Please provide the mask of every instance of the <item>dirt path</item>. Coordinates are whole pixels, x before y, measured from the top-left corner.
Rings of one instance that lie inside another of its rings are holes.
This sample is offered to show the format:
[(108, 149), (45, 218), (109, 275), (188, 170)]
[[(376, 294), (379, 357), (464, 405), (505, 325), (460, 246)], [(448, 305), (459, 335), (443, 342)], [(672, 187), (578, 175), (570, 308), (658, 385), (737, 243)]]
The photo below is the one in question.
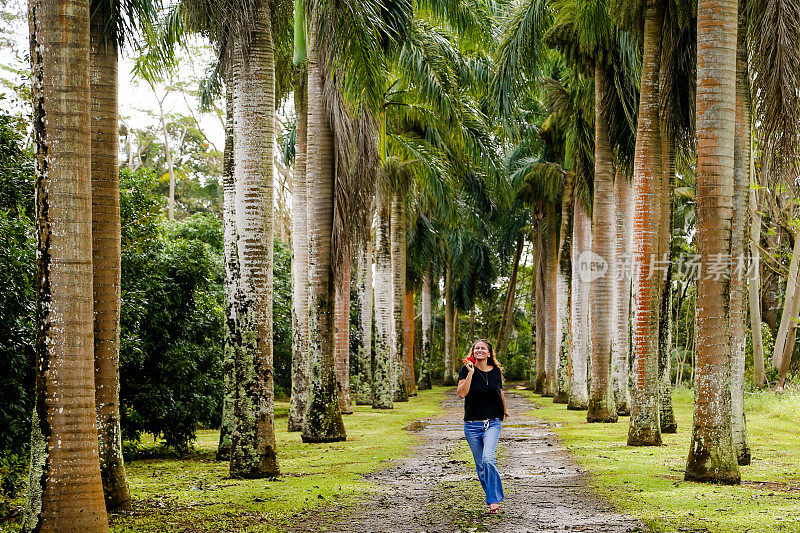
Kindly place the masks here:
[(645, 530), (641, 523), (619, 513), (592, 493), (586, 483), (586, 476), (576, 465), (545, 423), (525, 414), (531, 411), (531, 403), (519, 395), (507, 391), (507, 400), (511, 418), (504, 423), (497, 455), (506, 498), (500, 515), (486, 515), (484, 499), (471, 458), (468, 462), (455, 458), (464, 455), (453, 451), (463, 450), (463, 403), (452, 391), (445, 396), (443, 414), (426, 422), (418, 432), (420, 443), (413, 456), (401, 460), (393, 467), (368, 476), (381, 488), (357, 507), (335, 508), (307, 517), (288, 530), (296, 533), (313, 531), (370, 533), (374, 532), (441, 533), (485, 531), (514, 533), (560, 531), (605, 532), (636, 532)]

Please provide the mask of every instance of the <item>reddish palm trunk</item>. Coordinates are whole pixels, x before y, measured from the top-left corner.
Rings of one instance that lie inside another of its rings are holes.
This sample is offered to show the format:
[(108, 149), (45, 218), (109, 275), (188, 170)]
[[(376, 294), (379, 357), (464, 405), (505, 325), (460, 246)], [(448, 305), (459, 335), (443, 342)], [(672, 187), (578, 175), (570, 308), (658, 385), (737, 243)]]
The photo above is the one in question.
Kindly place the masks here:
[(93, 320), (91, 133), (89, 58), (89, 2), (85, 0), (66, 0), (59, 2), (32, 0), (29, 4), (35, 154), (37, 250), (36, 383), (32, 430), (30, 474), (23, 532), (78, 531), (105, 532), (108, 528), (99, 461), (95, 403)]
[(661, 125), (662, 159), (663, 165), (661, 199), (661, 229), (659, 233), (659, 244), (660, 256), (669, 263), (665, 272), (659, 272), (662, 279), (660, 286), (661, 304), (659, 322), (658, 370), (659, 390), (659, 415), (660, 429), (662, 433), (677, 433), (677, 426), (672, 403), (671, 376), (671, 334), (672, 298), (672, 267), (671, 254), (673, 222), (673, 204), (675, 177), (675, 146), (674, 137), (668, 129), (666, 121), (662, 116)]
[(404, 302), (404, 353), (403, 358), (404, 372), (406, 383), (406, 388), (409, 396), (417, 396), (416, 383), (414, 369), (414, 336), (415, 322), (414, 317), (415, 313), (414, 306), (414, 290), (406, 287)]
[(663, 261), (660, 248), (661, 236), (661, 195), (663, 168), (659, 113), (659, 67), (661, 34), (664, 17), (664, 8), (662, 0), (650, 0), (647, 5), (645, 17), (644, 46), (641, 95), (634, 164), (634, 263), (638, 269), (634, 281), (635, 299), (633, 389), (628, 446), (659, 445), (661, 441), (658, 395), (659, 318), (661, 307), (661, 275), (653, 260)]
[(353, 414), (353, 408), (350, 390), (350, 349), (349, 344), (350, 338), (349, 334), (350, 316), (350, 288), (351, 266), (349, 261), (339, 267), (340, 277), (336, 280), (335, 311), (335, 335), (334, 340), (335, 362), (335, 371), (337, 379), (337, 390), (341, 412), (345, 414)]
[(739, 484), (740, 475), (732, 443), (730, 378), (731, 366), (731, 326), (730, 261), (722, 261), (720, 280), (706, 271), (715, 258), (728, 257), (731, 251), (731, 231), (734, 172), (735, 95), (736, 42), (738, 14), (738, 0), (700, 0), (698, 7), (697, 123), (698, 141), (697, 181), (697, 251), (703, 268), (697, 282), (697, 352), (693, 435), (685, 475), (687, 480)]
[(92, 240), (94, 307), (95, 389), (100, 465), (107, 510), (130, 509), (131, 497), (123, 462), (119, 404), (119, 331), (121, 296), (121, 228), (119, 194), (119, 146), (117, 58), (117, 47), (110, 36), (104, 36), (105, 24), (108, 18), (105, 5), (101, 5), (91, 21), (91, 49), (92, 141), (91, 149), (92, 163)]
[(599, 61), (595, 66), (595, 180), (592, 233), (592, 243), (593, 253), (604, 259), (609, 267), (607, 272), (593, 281), (591, 286), (592, 370), (591, 391), (586, 419), (590, 422), (617, 422), (617, 415), (610, 373), (610, 367), (612, 347), (613, 317), (608, 311), (613, 305), (614, 266), (613, 262), (614, 248), (614, 192), (612, 162), (613, 154), (609, 140), (606, 120), (603, 111), (603, 104), (608, 86), (607, 74)]

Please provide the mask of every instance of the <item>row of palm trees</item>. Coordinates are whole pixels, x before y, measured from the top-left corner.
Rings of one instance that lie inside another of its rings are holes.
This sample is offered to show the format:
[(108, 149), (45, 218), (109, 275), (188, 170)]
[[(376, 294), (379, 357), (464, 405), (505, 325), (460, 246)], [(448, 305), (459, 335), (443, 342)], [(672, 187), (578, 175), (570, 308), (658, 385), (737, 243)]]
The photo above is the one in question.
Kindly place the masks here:
[[(791, 53), (773, 41), (786, 42), (762, 28), (766, 18), (781, 26), (779, 6), (730, 2), (699, 2), (695, 22), (693, 6), (679, 2), (536, 1), (520, 2), (506, 23), (494, 93), (501, 112), (510, 122), (522, 90), (556, 90), (560, 100), (550, 96), (550, 115), (538, 131), (548, 149), (521, 165), (527, 179), (539, 181), (536, 241), (537, 373), (532, 383), (535, 389), (575, 409), (587, 409), (588, 421), (616, 422), (618, 415), (631, 413), (628, 445), (659, 445), (662, 432), (676, 431), (669, 390), (672, 219), (677, 161), (687, 170), (697, 158), (697, 247), (701, 271), (698, 280), (697, 321), (698, 353), (693, 441), (685, 478), (738, 484), (738, 464), (749, 464), (743, 407), (746, 288), (743, 276), (751, 159), (751, 134), (765, 147), (780, 147), (764, 156), (785, 163), (794, 151), (781, 141), (794, 137), (798, 122), (764, 122), (755, 130), (750, 115), (751, 100), (761, 116), (774, 117), (779, 92), (788, 89), (786, 81), (763, 84)], [(554, 136), (552, 127), (578, 97), (567, 88), (588, 77), (594, 84), (593, 146), (587, 149), (581, 118), (573, 113), (568, 127)], [(573, 80), (547, 81), (547, 48), (557, 51), (570, 70)], [(609, 270), (588, 282), (581, 274), (581, 254), (589, 251)], [(628, 250), (633, 252), (635, 278), (618, 271)], [(633, 343), (633, 395), (628, 392), (628, 347)], [(728, 258), (721, 276), (713, 273), (710, 267), (718, 257)], [(753, 328), (754, 339), (760, 340), (760, 312)], [(554, 194), (541, 185), (549, 180), (556, 183)], [(591, 363), (591, 381), (587, 384), (587, 352)], [(558, 142), (567, 143), (567, 156), (559, 152)], [(559, 163), (561, 176), (553, 175), (553, 163)], [(697, 94), (696, 116), (689, 111)], [(633, 290), (633, 319), (628, 313)], [(591, 182), (591, 195), (580, 193)], [(751, 281), (751, 296), (759, 290)], [(569, 245), (574, 253), (570, 269)]]
[[(415, 393), (408, 335), (408, 272), (420, 274), (422, 290), (423, 362), (419, 388), (430, 386), (431, 289), (442, 277), (445, 295), (444, 383), (453, 383), (456, 368), (455, 333), (458, 313), (469, 311), (494, 277), (490, 246), (500, 227), (510, 228), (511, 253), (531, 232), (536, 268), (536, 389), (586, 413), (589, 421), (612, 422), (630, 410), (629, 445), (652, 445), (675, 426), (668, 395), (669, 269), (648, 271), (651, 257), (669, 259), (675, 165), (691, 166), (696, 130), (698, 250), (701, 262), (744, 250), (751, 148), (750, 101), (762, 126), (755, 132), (762, 152), (789, 168), (799, 124), (785, 102), (798, 99), (794, 78), (782, 69), (793, 60), (768, 29), (787, 12), (775, 3), (738, 5), (737, 0), (699, 0), (695, 27), (692, 5), (656, 0), (607, 4), (599, 0), (527, 0), (511, 6), (444, 0), (385, 0), (381, 2), (184, 0), (168, 13), (152, 57), (168, 65), (169, 45), (194, 32), (211, 39), (220, 56), (215, 75), (225, 87), (229, 111), (225, 161), (226, 391), (219, 455), (237, 478), (279, 475), (275, 442), (271, 318), (273, 109), (293, 89), (297, 114), (293, 202), (293, 382), (289, 426), (310, 443), (345, 439), (342, 411), (348, 412), (347, 350), (336, 350), (337, 311), (348, 310), (351, 257), (358, 255), (356, 274), (360, 306), (355, 401), (385, 409)], [(153, 19), (154, 7), (144, 1), (30, 1), (30, 14), (37, 156), (38, 310), (37, 389), (26, 531), (71, 527), (107, 530), (106, 510), (131, 502), (122, 464), (118, 409), (119, 213), (116, 159), (116, 59), (122, 35)], [(738, 465), (748, 460), (743, 411), (744, 284), (702, 274), (698, 280), (696, 401), (693, 441), (685, 476), (702, 481), (739, 482)], [(608, 274), (586, 283), (578, 269), (588, 250), (608, 262)], [(634, 279), (614, 274), (629, 245), (641, 270)], [(628, 394), (628, 347), (633, 339), (633, 395)], [(504, 310), (513, 311), (514, 267)], [(507, 314), (501, 318), (500, 348), (511, 326)], [(693, 100), (696, 56), (696, 115), (687, 111)], [(633, 292), (633, 324), (627, 309)], [(772, 68), (782, 75), (770, 83)]]

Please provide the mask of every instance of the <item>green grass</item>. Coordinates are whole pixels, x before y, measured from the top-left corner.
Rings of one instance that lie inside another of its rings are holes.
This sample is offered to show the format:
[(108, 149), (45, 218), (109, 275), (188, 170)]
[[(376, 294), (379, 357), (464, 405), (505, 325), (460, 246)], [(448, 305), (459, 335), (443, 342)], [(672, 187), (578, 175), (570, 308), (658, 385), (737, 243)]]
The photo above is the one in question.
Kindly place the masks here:
[[(134, 502), (134, 513), (110, 515), (113, 532), (221, 531), (280, 532), (297, 512), (307, 512), (328, 504), (345, 505), (355, 502), (362, 495), (375, 489), (362, 475), (385, 467), (389, 461), (408, 454), (415, 439), (414, 433), (402, 429), (411, 422), (441, 413), (440, 403), (446, 388), (437, 386), (433, 391), (421, 391), (407, 403), (396, 403), (393, 410), (374, 410), (367, 406), (356, 406), (354, 414), (345, 416), (347, 441), (327, 444), (302, 444), (299, 433), (288, 433), (286, 429), (288, 404), (276, 402), (276, 436), (281, 477), (276, 480), (237, 480), (228, 478), (228, 463), (214, 461), (219, 432), (210, 430), (198, 431), (194, 453), (182, 459), (170, 458), (135, 460), (125, 464)], [(0, 524), (0, 531), (18, 531), (19, 523)]]
[[(752, 452), (752, 465), (739, 467), (744, 485), (733, 487), (685, 482), (683, 476), (691, 438), (693, 399), (691, 390), (679, 389), (672, 395), (679, 433), (661, 436), (665, 445), (658, 447), (626, 447), (629, 418), (621, 418), (617, 424), (588, 424), (585, 411), (567, 411), (565, 407), (527, 391), (520, 391), (541, 406), (533, 415), (553, 423), (553, 430), (585, 469), (590, 471), (592, 484), (600, 494), (608, 498), (622, 510), (640, 518), (652, 528), (663, 531), (756, 532), (800, 531), (800, 428), (797, 415), (800, 411), (800, 394), (776, 395), (770, 392), (748, 394), (745, 403), (748, 437)], [(795, 491), (787, 490), (793, 484)]]
[[(361, 476), (385, 466), (387, 462), (407, 454), (416, 437), (402, 428), (414, 420), (429, 417), (441, 412), (440, 404), (445, 388), (438, 387), (431, 391), (422, 391), (407, 403), (396, 403), (393, 410), (374, 410), (367, 406), (355, 406), (355, 414), (344, 416), (348, 439), (344, 442), (325, 444), (302, 444), (300, 434), (286, 432), (286, 418), (276, 419), (278, 455), (282, 475), (277, 481), (261, 480), (236, 480), (228, 478), (228, 465), (213, 460), (218, 438), (218, 431), (200, 431), (195, 446), (199, 453), (187, 460), (156, 460), (134, 461), (126, 466), (138, 512), (131, 516), (115, 516), (112, 520), (113, 530), (119, 532), (183, 530), (188, 525), (203, 531), (280, 531), (296, 512), (311, 510), (330, 503), (346, 504), (375, 488)], [(275, 413), (285, 415), (287, 406), (277, 403)]]

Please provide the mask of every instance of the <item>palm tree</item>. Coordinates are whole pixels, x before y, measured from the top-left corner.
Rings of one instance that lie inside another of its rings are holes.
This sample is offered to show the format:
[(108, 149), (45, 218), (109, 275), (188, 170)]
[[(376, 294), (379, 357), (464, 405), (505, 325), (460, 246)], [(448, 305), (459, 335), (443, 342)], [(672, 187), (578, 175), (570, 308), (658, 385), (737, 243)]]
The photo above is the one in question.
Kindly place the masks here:
[(334, 139), (329, 117), (325, 110), (325, 100), (323, 94), (324, 77), (330, 75), (326, 68), (322, 44), (330, 44), (319, 40), (325, 34), (320, 32), (321, 16), (318, 5), (312, 14), (308, 51), (308, 96), (309, 102), (307, 171), (309, 190), (308, 204), (309, 252), (309, 316), (310, 380), (309, 395), (303, 422), (302, 438), (303, 442), (328, 442), (346, 440), (346, 433), (337, 396), (337, 387), (334, 369), (334, 326), (335, 286), (332, 269), (332, 248), (331, 244), (335, 171), (334, 164)]
[(236, 228), (238, 240), (239, 287), (236, 304), (241, 347), (235, 351), (235, 423), (231, 441), (230, 473), (232, 477), (267, 477), (279, 474), (275, 444), (274, 421), (272, 330), (272, 256), (273, 252), (272, 181), (273, 166), (275, 75), (271, 14), (267, 2), (261, 2), (253, 11), (251, 34), (236, 38), (233, 62), (234, 130), (248, 133), (234, 136), (234, 173), (236, 189)]
[(223, 255), (225, 274), (225, 336), (223, 370), (223, 393), (222, 420), (220, 426), (220, 438), (217, 453), (217, 460), (230, 461), (231, 440), (234, 425), (235, 383), (234, 367), (235, 351), (241, 344), (236, 315), (236, 304), (239, 282), (239, 274), (236, 229), (236, 190), (233, 171), (234, 165), (233, 149), (234, 145), (233, 94), (232, 79), (229, 79), (225, 89), (226, 97), (225, 142), (223, 161)]
[[(632, 282), (631, 273), (624, 267), (616, 277), (614, 313), (615, 326), (613, 336), (613, 347), (611, 368), (612, 382), (617, 412), (621, 416), (629, 416), (631, 403), (629, 381), (631, 327), (631, 302)], [(633, 216), (633, 194), (632, 184), (626, 173), (618, 166), (615, 178), (615, 195), (617, 203), (616, 215), (615, 264), (622, 265), (631, 256), (631, 235)]]
[(660, 278), (651, 257), (662, 258), (659, 242), (661, 211), (652, 209), (653, 205), (662, 206), (662, 144), (659, 114), (659, 67), (661, 34), (664, 21), (664, 6), (660, 0), (648, 2), (645, 13), (644, 44), (641, 91), (634, 163), (634, 263), (640, 268), (636, 283), (634, 334), (634, 382), (628, 445), (660, 445), (658, 358), (659, 349), (659, 316), (661, 308)]
[(432, 388), (430, 372), (432, 333), (432, 313), (431, 290), (431, 276), (430, 272), (426, 272), (423, 277), (421, 293), (421, 320), (422, 348), (420, 356), (420, 375), (418, 385), (418, 390), (427, 390)]
[(591, 251), (591, 245), (592, 233), (591, 220), (585, 200), (577, 193), (574, 197), (574, 214), (572, 252), (571, 321), (571, 377), (567, 409), (582, 410), (588, 409), (588, 381), (589, 357), (591, 352), (590, 341), (590, 333), (589, 294), (590, 284), (581, 279), (578, 269), (581, 254)]
[[(289, 431), (301, 431), (308, 393), (309, 352), (308, 337), (308, 275), (309, 271), (308, 256), (307, 200), (308, 192), (306, 178), (308, 105), (306, 92), (307, 88), (307, 72), (304, 64), (301, 72), (299, 72), (294, 94), (297, 117), (296, 151), (293, 174), (292, 205), (292, 266), (293, 300), (292, 388), (288, 424)], [(295, 3), (302, 9), (303, 1), (299, 0)], [(304, 24), (299, 31), (304, 33)]]
[(90, 8), (88, 0), (75, 0), (56, 3), (34, 0), (29, 3), (30, 44), (37, 53), (31, 55), (34, 125), (38, 245), (37, 264), (37, 287), (36, 400), (33, 414), (30, 475), (23, 532), (64, 530), (108, 531), (99, 459), (96, 423), (94, 374), (92, 282), (91, 126), (90, 85)]
[(294, 99), (297, 118), (294, 167), (292, 177), (292, 289), (293, 293), (292, 304), (293, 327), (292, 346), (292, 386), (288, 419), (288, 431), (301, 431), (308, 393), (309, 354), (308, 335), (308, 275), (309, 271), (308, 256), (307, 200), (308, 196), (306, 169), (307, 159), (307, 126), (308, 114), (307, 85), (305, 4), (303, 0), (295, 0), (294, 23), (294, 56), (295, 74)]
[[(590, 291), (591, 313), (592, 372), (591, 391), (586, 419), (590, 422), (616, 422), (617, 415), (610, 371), (613, 322), (612, 316), (606, 312), (613, 301), (613, 281), (615, 274), (612, 262), (608, 262), (610, 267), (606, 276), (601, 276), (593, 281)], [(602, 103), (606, 98), (606, 92), (610, 89), (605, 68), (600, 61), (596, 59), (595, 67), (595, 156), (593, 220), (592, 227), (592, 252), (601, 258), (612, 258), (614, 254), (613, 230), (615, 222), (615, 211), (612, 163), (613, 157)]]
[(750, 94), (746, 40), (746, 23), (745, 2), (740, 0), (738, 22), (736, 65), (735, 130), (734, 161), (734, 185), (731, 246), (732, 269), (731, 286), (731, 384), (732, 435), (734, 451), (739, 465), (750, 465), (751, 455), (747, 440), (744, 406), (745, 351), (746, 339), (746, 319), (747, 307), (745, 274), (747, 270), (746, 262), (747, 242), (747, 225), (749, 212), (751, 153)]
[(357, 341), (358, 345), (356, 363), (357, 370), (356, 395), (356, 405), (373, 405), (372, 371), (373, 299), (372, 267), (373, 263), (373, 242), (370, 234), (359, 246), (357, 279), (358, 303)]
[(727, 279), (716, 279), (706, 271), (715, 257), (728, 257), (731, 250), (732, 202), (734, 179), (734, 155), (736, 79), (728, 74), (736, 71), (736, 46), (738, 0), (700, 0), (698, 7), (698, 62), (697, 111), (698, 151), (697, 162), (697, 251), (703, 269), (697, 281), (697, 337), (705, 340), (697, 345), (696, 385), (693, 432), (685, 476), (687, 480), (736, 484), (740, 483), (740, 474), (732, 442), (730, 376), (731, 372), (730, 263), (726, 260), (720, 266)]
[(373, 379), (373, 408), (393, 408), (393, 376), (396, 370), (393, 364), (391, 344), (392, 279), (391, 262), (389, 202), (385, 191), (379, 191), (376, 201), (377, 224), (375, 242), (375, 363)]
[(92, 122), (92, 248), (94, 308), (95, 382), (95, 397), (100, 464), (107, 510), (130, 509), (131, 497), (123, 462), (119, 404), (119, 328), (121, 297), (121, 222), (120, 218), (118, 162), (119, 133), (118, 116), (118, 48), (138, 25), (150, 23), (154, 17), (155, 8), (150, 2), (108, 2), (94, 1), (92, 5), (90, 28), (90, 50)]
[[(411, 391), (408, 390), (408, 380), (406, 376), (408, 369), (404, 362), (405, 349), (404, 344), (405, 320), (406, 270), (406, 213), (404, 189), (403, 185), (398, 185), (393, 192), (390, 205), (390, 233), (392, 288), (392, 354), (395, 371), (394, 376), (394, 402), (407, 402)], [(411, 369), (411, 380), (413, 384), (413, 365)], [(404, 179), (399, 181), (408, 181)]]
[(349, 358), (350, 352), (349, 332), (350, 326), (350, 294), (351, 266), (350, 261), (345, 261), (340, 267), (336, 280), (335, 295), (334, 328), (335, 372), (337, 380), (337, 393), (340, 409), (343, 414), (353, 414), (353, 404), (350, 391), (350, 362)]

